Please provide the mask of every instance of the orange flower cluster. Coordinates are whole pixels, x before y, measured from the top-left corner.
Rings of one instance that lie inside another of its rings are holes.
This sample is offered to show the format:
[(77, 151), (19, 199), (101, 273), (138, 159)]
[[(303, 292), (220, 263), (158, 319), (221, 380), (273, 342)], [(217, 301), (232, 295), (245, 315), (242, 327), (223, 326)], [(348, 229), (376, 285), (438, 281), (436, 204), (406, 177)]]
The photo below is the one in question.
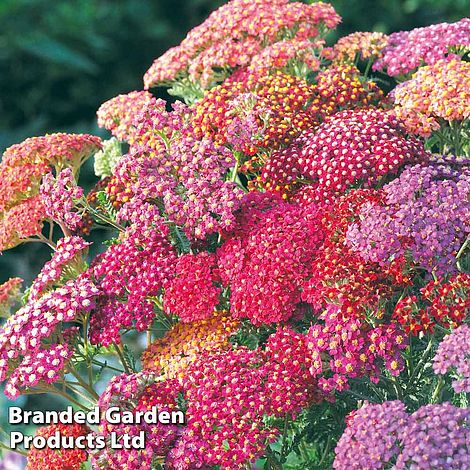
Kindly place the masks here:
[(19, 244), (24, 239), (39, 233), (42, 228), (42, 222), (45, 218), (45, 211), (39, 195), (39, 187), (43, 176), (51, 171), (54, 166), (57, 171), (67, 166), (77, 170), (89, 156), (101, 147), (101, 140), (97, 137), (89, 135), (57, 133), (39, 137), (33, 137), (10, 147), (4, 152), (0, 168), (0, 251), (11, 248)]
[[(280, 72), (270, 75), (260, 77), (246, 72), (227, 80), (222, 84), (209, 91), (202, 100), (195, 104), (193, 123), (195, 135), (199, 138), (208, 137), (215, 141), (219, 145), (225, 144), (229, 139), (229, 132), (230, 126), (237, 117), (237, 111), (233, 103), (236, 98), (245, 93), (253, 94), (254, 100), (253, 112), (257, 114), (263, 128), (263, 137), (258, 144), (262, 147), (289, 143), (291, 139), (299, 134), (301, 130), (311, 127), (313, 115), (303, 108), (313, 97), (315, 88), (303, 80)], [(256, 148), (252, 147), (244, 149), (246, 154), (252, 154), (256, 152)]]
[(424, 137), (429, 136), (432, 131), (439, 128), (439, 119), (447, 121), (460, 121), (470, 117), (470, 62), (451, 60), (453, 61), (439, 60), (435, 64), (422, 67), (413, 75), (412, 79), (397, 86), (393, 92), (396, 116), (403, 120), (410, 131)]
[(323, 56), (332, 60), (334, 64), (341, 63), (354, 63), (357, 59), (362, 60), (376, 59), (381, 56), (381, 52), (387, 44), (388, 38), (385, 34), (378, 32), (355, 32), (347, 36), (340, 38), (334, 46), (323, 51)]
[[(26, 470), (80, 470), (83, 464), (88, 458), (86, 451), (67, 444), (67, 448), (63, 448), (55, 450), (47, 447), (40, 449), (32, 448), (28, 453), (28, 460)], [(85, 427), (77, 424), (69, 425), (58, 424), (43, 427), (38, 429), (36, 436), (41, 436), (46, 439), (54, 435), (58, 432), (62, 439), (66, 439), (72, 442), (78, 437), (87, 435), (88, 431)]]
[(304, 80), (279, 71), (271, 75), (260, 76), (246, 71), (236, 74), (222, 84), (207, 92), (203, 99), (195, 104), (193, 123), (195, 135), (199, 138), (210, 137), (217, 145), (231, 144), (231, 129), (235, 120), (242, 118), (247, 121), (246, 116), (242, 116), (236, 104), (242, 95), (249, 94), (253, 99), (251, 112), (257, 116), (261, 135), (255, 146), (249, 145), (243, 149), (245, 154), (252, 155), (260, 148), (278, 148), (288, 144), (304, 130), (313, 128), (326, 116), (346, 108), (365, 106), (382, 99), (382, 91), (371, 81), (361, 83), (358, 69), (352, 66), (338, 65), (318, 74), (316, 85), (310, 85)]
[(232, 0), (211, 14), (205, 22), (191, 31), (179, 46), (172, 48), (156, 60), (144, 76), (145, 89), (161, 84), (167, 83), (179, 78), (189, 77), (191, 81), (199, 81), (204, 88), (210, 87), (216, 78), (218, 72), (241, 66), (248, 66), (256, 55), (277, 42), (287, 39), (292, 32), (297, 42), (319, 37), (322, 27), (333, 28), (340, 22), (340, 18), (331, 5), (319, 1), (310, 5), (304, 3), (285, 0)]
[(179, 322), (175, 325), (161, 338), (152, 343), (143, 354), (142, 359), (143, 368), (164, 374), (166, 378), (175, 378), (185, 370), (189, 364), (193, 362), (202, 354), (229, 349), (229, 338), (238, 329), (239, 321), (229, 316), (227, 312), (214, 312), (213, 316), (207, 319), (186, 323)]

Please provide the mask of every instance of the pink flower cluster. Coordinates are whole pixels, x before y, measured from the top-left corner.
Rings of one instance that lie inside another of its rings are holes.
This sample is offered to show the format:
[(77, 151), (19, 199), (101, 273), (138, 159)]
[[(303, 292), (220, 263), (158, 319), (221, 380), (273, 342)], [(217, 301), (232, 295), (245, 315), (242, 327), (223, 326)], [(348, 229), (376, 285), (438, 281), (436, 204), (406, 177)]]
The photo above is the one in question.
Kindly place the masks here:
[(59, 173), (56, 178), (50, 173), (46, 174), (43, 179), (40, 189), (41, 200), (44, 205), (47, 218), (62, 224), (69, 229), (73, 231), (77, 229), (82, 220), (81, 214), (74, 209), (78, 200), (82, 198), (84, 193), (82, 188), (77, 185), (71, 168), (66, 168)]
[(455, 23), (442, 23), (414, 29), (410, 31), (393, 32), (389, 37), (387, 46), (383, 49), (381, 58), (374, 63), (374, 70), (386, 70), (388, 75), (393, 76), (411, 73), (424, 64), (431, 65), (442, 59), (449, 60), (461, 57), (457, 54), (460, 50), (470, 46), (470, 19), (465, 18)]
[(214, 272), (216, 267), (216, 260), (215, 255), (203, 252), (196, 255), (188, 254), (179, 257), (174, 268), (174, 276), (166, 283), (163, 299), (165, 311), (169, 314), (173, 314), (178, 315), (183, 322), (190, 322), (209, 318), (214, 312), (219, 301), (218, 297), (221, 292), (220, 288), (214, 285), (217, 278)]
[[(331, 304), (319, 318), (325, 323), (312, 326), (308, 334), (308, 345), (314, 362), (310, 372), (315, 376), (320, 376), (318, 383), (322, 390), (328, 393), (335, 390), (342, 391), (348, 388), (348, 379), (366, 375), (373, 381), (378, 381), (382, 364), (383, 362), (392, 375), (398, 375), (404, 366), (400, 353), (407, 345), (407, 340), (401, 331), (391, 324), (384, 324), (374, 327), (369, 326), (359, 318), (348, 318), (343, 315), (338, 307)], [(328, 354), (329, 364), (325, 364), (326, 371), (323, 370), (321, 355)]]
[(29, 292), (29, 301), (36, 300), (49, 288), (56, 282), (60, 282), (61, 278), (63, 278), (66, 270), (71, 269), (73, 275), (74, 263), (78, 269), (83, 262), (82, 256), (87, 248), (92, 243), (85, 241), (83, 238), (76, 236), (61, 238), (57, 243), (56, 248), (51, 260), (45, 264), (31, 285)]
[(227, 232), (225, 243), (217, 250), (217, 254), (222, 284), (230, 287), (230, 305), (232, 315), (238, 318), (249, 318), (253, 324), (272, 323), (288, 320), (295, 312), (296, 306), (300, 301), (300, 286), (309, 273), (309, 266), (322, 237), (314, 209), (300, 207), (283, 202), (278, 196), (268, 196), (270, 194), (252, 193), (245, 198), (233, 232)]
[[(98, 290), (85, 276), (81, 275), (77, 279), (69, 281), (61, 287), (45, 294), (38, 299), (29, 302), (8, 319), (0, 331), (0, 381), (9, 378), (4, 392), (11, 398), (16, 398), (20, 393), (20, 387), (29, 388), (31, 384), (37, 384), (37, 378), (45, 376), (50, 380), (54, 379), (62, 368), (66, 359), (70, 358), (70, 350), (65, 346), (58, 349), (56, 334), (65, 323), (79, 321), (95, 307)], [(8, 374), (15, 369), (20, 371), (14, 375)], [(39, 367), (43, 367), (43, 374), (37, 373)], [(38, 356), (42, 352), (44, 356)]]
[(114, 342), (120, 343), (120, 329), (134, 327), (139, 331), (145, 331), (152, 322), (155, 315), (154, 304), (149, 297), (159, 295), (165, 280), (171, 277), (172, 267), (177, 259), (173, 248), (162, 233), (151, 226), (151, 219), (144, 219), (140, 225), (134, 224), (128, 227), (122, 235), (120, 240), (95, 260), (87, 275), (91, 277), (99, 288), (101, 293), (97, 308), (91, 319), (90, 326), (90, 337), (93, 342), (108, 345)]
[[(269, 1), (265, 0), (231, 0), (210, 15), (206, 21), (191, 31), (179, 46), (170, 49), (155, 61), (144, 76), (144, 83), (147, 88), (187, 76), (193, 81), (199, 80), (203, 87), (207, 87), (217, 78), (216, 69), (229, 69), (248, 65), (253, 62), (265, 66), (257, 56), (258, 52), (262, 54), (264, 48), (284, 39), (283, 35), (289, 30), (296, 30), (295, 37), (290, 46), (299, 49), (305, 49), (308, 44), (305, 42), (295, 43), (299, 41), (306, 41), (310, 38), (317, 39), (319, 35), (319, 28), (324, 25), (329, 28), (334, 28), (341, 20), (331, 5), (320, 2), (309, 4), (284, 0)], [(274, 54), (284, 63), (282, 45)], [(278, 65), (275, 60), (273, 65)]]
[[(108, 446), (105, 451), (96, 452), (92, 457), (92, 465), (94, 470), (120, 470), (124, 468), (131, 470), (139, 470), (143, 468), (150, 468), (157, 462), (158, 458), (166, 455), (182, 432), (181, 428), (175, 425), (140, 423), (142, 424), (111, 424), (103, 419), (97, 434), (109, 441), (111, 432), (120, 435), (127, 434), (132, 437), (137, 436), (142, 430), (146, 434), (145, 449), (114, 449)], [(112, 406), (116, 406), (122, 411), (135, 412), (151, 410), (152, 406), (157, 406), (158, 412), (176, 410), (177, 406), (176, 401), (180, 388), (175, 381), (159, 381), (154, 374), (145, 372), (128, 375), (124, 374), (113, 378), (101, 396), (98, 405), (103, 412)]]
[(141, 112), (148, 106), (156, 107), (160, 105), (150, 92), (144, 91), (133, 91), (127, 94), (121, 94), (103, 103), (97, 111), (98, 125), (108, 130), (117, 138), (122, 141), (133, 142), (135, 135), (135, 130), (136, 120)]
[(171, 113), (157, 107), (147, 108), (140, 121), (136, 131), (136, 141), (129, 154), (121, 159), (116, 167), (115, 178), (118, 184), (130, 190), (123, 202), (138, 200), (159, 200), (163, 205), (168, 219), (177, 225), (184, 226), (185, 233), (191, 238), (204, 239), (207, 235), (229, 227), (234, 221), (234, 212), (243, 193), (233, 182), (224, 180), (225, 172), (235, 164), (233, 155), (225, 148), (216, 147), (212, 142), (206, 139), (196, 139), (186, 121), (188, 109), (179, 102)]
[[(401, 123), (388, 112), (377, 109), (367, 109), (363, 110), (345, 110), (325, 119), (325, 121), (315, 129), (306, 132), (289, 148), (273, 155), (264, 168), (263, 178), (281, 184), (297, 180), (303, 180), (309, 183), (301, 197), (310, 202), (330, 201), (334, 197), (343, 193), (349, 188), (360, 183), (368, 187), (372, 186), (388, 175), (395, 175), (404, 164), (411, 162), (418, 162), (425, 158), (424, 148), (418, 140), (406, 137), (406, 132)], [(282, 168), (280, 173), (273, 175), (278, 168)]]

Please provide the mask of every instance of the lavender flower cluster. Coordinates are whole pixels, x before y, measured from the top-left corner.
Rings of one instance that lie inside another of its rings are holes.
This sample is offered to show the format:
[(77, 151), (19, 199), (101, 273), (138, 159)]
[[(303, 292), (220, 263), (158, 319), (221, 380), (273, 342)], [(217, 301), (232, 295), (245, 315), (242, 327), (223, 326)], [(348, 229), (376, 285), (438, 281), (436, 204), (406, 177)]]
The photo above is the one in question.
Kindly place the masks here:
[(404, 404), (399, 401), (389, 401), (382, 404), (367, 404), (360, 409), (350, 418), (348, 427), (340, 439), (335, 450), (336, 456), (333, 467), (337, 470), (354, 469), (384, 469), (388, 463), (393, 470), (415, 469), (430, 470), (434, 469), (463, 470), (469, 468), (470, 462), (469, 446), (470, 442), (470, 408), (458, 408), (448, 403), (423, 406), (410, 415), (406, 412)]
[(470, 232), (470, 168), (466, 161), (457, 168), (440, 162), (426, 164), (421, 164), (409, 167), (395, 180), (384, 187), (385, 201), (383, 205), (370, 203), (363, 206), (361, 214), (362, 220), (350, 226), (347, 233), (347, 241), (351, 247), (359, 252), (365, 259), (386, 265), (389, 261), (410, 252), (415, 264), (439, 275), (456, 272), (456, 254)]

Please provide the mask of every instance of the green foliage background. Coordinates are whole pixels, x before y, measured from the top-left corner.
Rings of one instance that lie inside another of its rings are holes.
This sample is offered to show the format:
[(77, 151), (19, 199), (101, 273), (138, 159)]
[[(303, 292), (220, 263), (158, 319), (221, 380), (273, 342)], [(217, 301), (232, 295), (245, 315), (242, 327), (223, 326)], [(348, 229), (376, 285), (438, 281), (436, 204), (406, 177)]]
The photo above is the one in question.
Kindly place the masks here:
[[(6, 147), (27, 137), (56, 131), (85, 132), (106, 135), (96, 127), (95, 113), (100, 104), (118, 94), (142, 88), (142, 76), (153, 60), (168, 48), (179, 43), (189, 29), (198, 24), (214, 9), (224, 2), (220, 0), (0, 0), (0, 154)], [(454, 21), (470, 15), (470, 0), (331, 0), (344, 21), (332, 36), (331, 41), (350, 32), (375, 30), (387, 33), (445, 21)], [(29, 284), (49, 256), (39, 243), (15, 248), (0, 256), (0, 283), (13, 276), (21, 276)], [(92, 162), (87, 163), (81, 182), (86, 188), (93, 184)], [(20, 403), (30, 409), (39, 409), (47, 404), (36, 399), (23, 397)], [(0, 427), (5, 424), (6, 413), (0, 413)], [(0, 398), (0, 410), (7, 406), (4, 398)], [(162, 98), (167, 97), (163, 91), (157, 90)], [(47, 402), (48, 408), (60, 405)]]

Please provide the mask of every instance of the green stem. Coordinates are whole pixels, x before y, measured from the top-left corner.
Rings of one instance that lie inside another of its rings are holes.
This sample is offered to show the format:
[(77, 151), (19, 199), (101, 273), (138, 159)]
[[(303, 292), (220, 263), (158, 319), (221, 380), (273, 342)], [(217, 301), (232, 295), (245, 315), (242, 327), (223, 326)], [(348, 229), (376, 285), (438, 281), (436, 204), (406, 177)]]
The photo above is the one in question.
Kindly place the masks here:
[(326, 443), (325, 448), (320, 461), (318, 465), (319, 468), (323, 468), (322, 466), (330, 450), (331, 444), (331, 439), (332, 441), (331, 435), (329, 435)]
[(102, 362), (95, 359), (92, 359), (92, 363), (101, 367), (106, 368), (110, 368), (108, 369), (121, 373), (125, 372), (123, 370), (110, 365), (106, 362)]
[(82, 379), (80, 375), (76, 369), (71, 369), (70, 371), (72, 374), (77, 380), (81, 387), (85, 390), (96, 400), (98, 400), (99, 396), (92, 387), (92, 386), (88, 384)]
[(113, 343), (116, 352), (123, 366), (126, 373), (126, 374), (130, 374), (132, 373), (126, 361), (122, 351), (120, 347), (117, 343)]
[(425, 350), (424, 351), (421, 358), (412, 373), (405, 388), (405, 394), (409, 394), (410, 387), (414, 388), (413, 382), (420, 372), (422, 368), (426, 365), (428, 359), (432, 352), (433, 341), (432, 336), (429, 340)]
[(442, 376), (439, 376), (438, 382), (434, 391), (431, 398), (431, 404), (433, 404), (437, 403), (440, 396), (442, 390), (444, 386), (444, 382)]
[(288, 414), (286, 413), (285, 415), (284, 422), (281, 447), (280, 460), (281, 464), (284, 463), (284, 456), (286, 449), (286, 443), (288, 427)]

